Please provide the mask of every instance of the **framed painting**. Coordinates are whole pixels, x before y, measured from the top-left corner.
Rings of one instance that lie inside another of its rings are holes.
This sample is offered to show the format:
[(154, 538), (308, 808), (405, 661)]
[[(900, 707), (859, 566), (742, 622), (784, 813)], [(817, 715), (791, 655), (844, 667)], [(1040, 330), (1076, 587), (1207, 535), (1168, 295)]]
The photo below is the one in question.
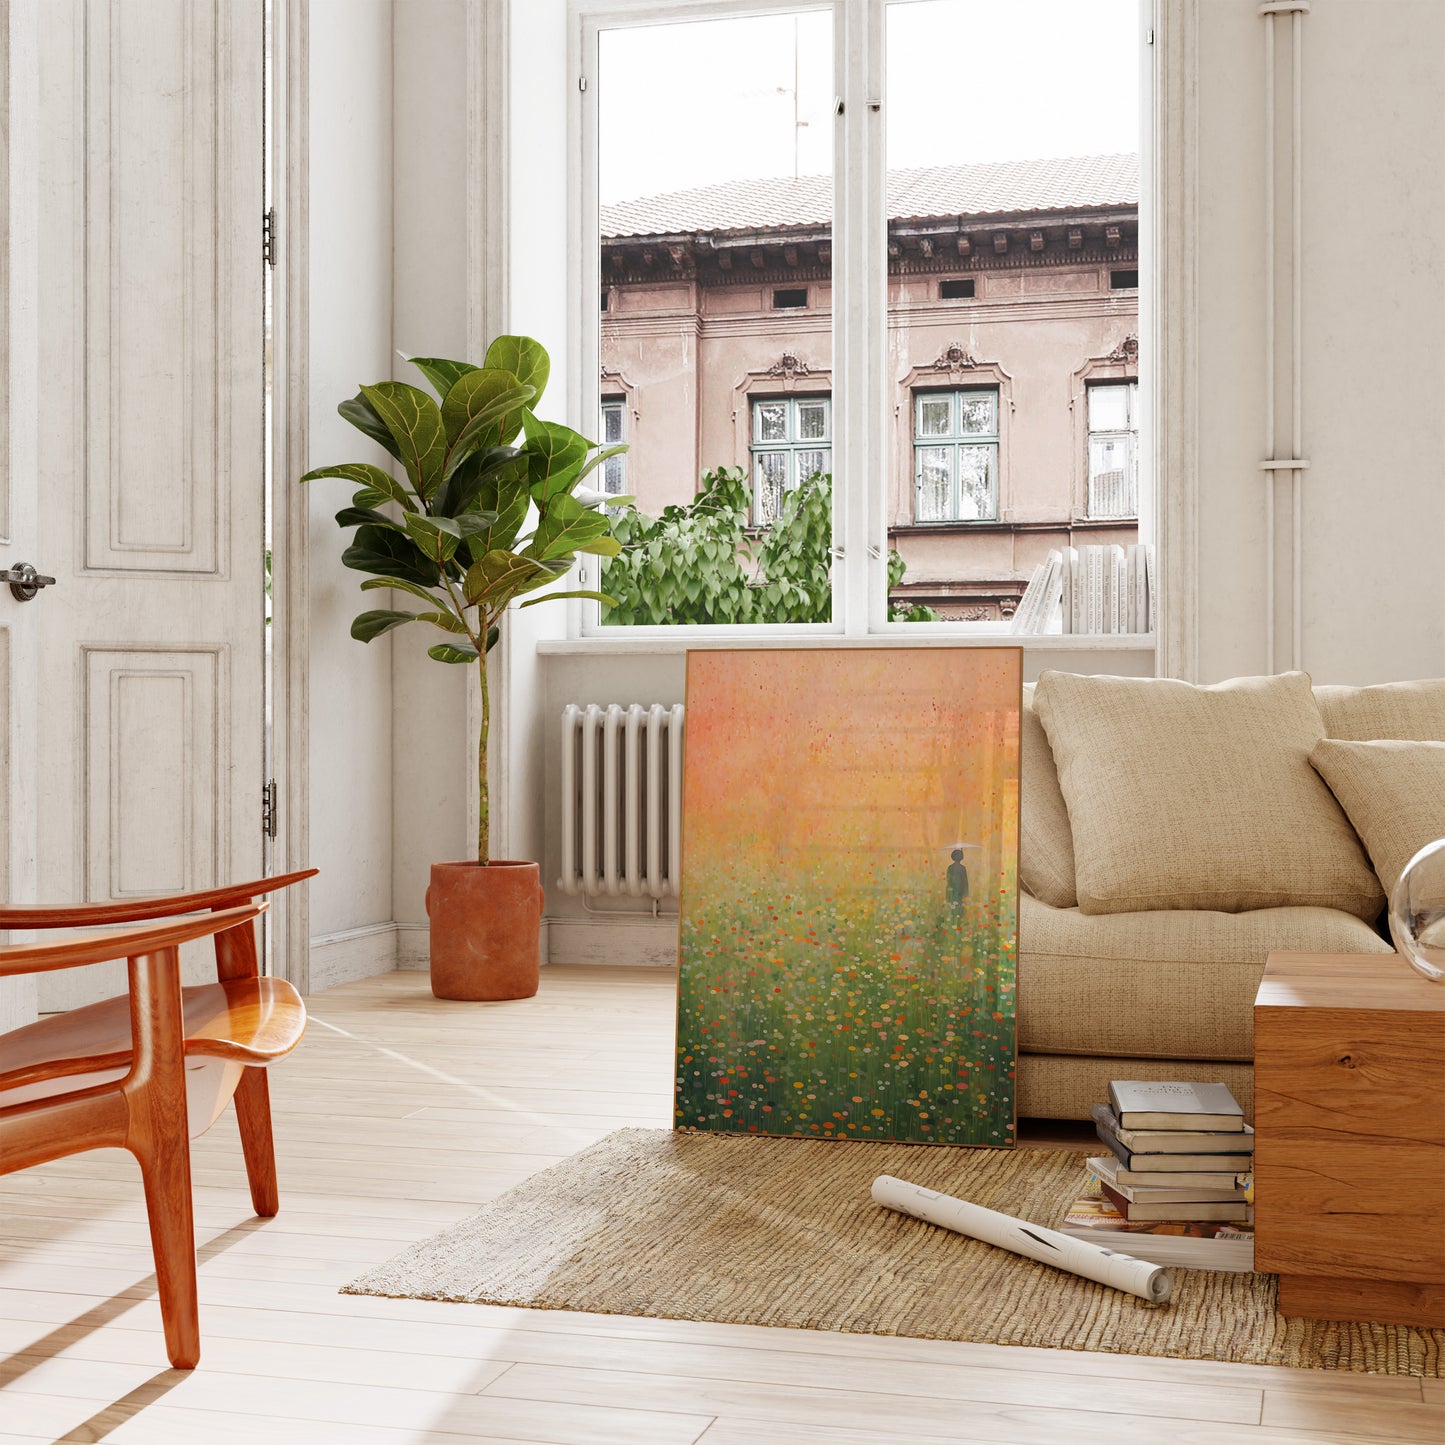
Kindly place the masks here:
[(1022, 654), (1018, 648), (927, 647), (698, 651), (688, 653), (675, 1125), (680, 1130), (992, 1146), (1012, 1144), (1014, 1124), (1018, 789)]

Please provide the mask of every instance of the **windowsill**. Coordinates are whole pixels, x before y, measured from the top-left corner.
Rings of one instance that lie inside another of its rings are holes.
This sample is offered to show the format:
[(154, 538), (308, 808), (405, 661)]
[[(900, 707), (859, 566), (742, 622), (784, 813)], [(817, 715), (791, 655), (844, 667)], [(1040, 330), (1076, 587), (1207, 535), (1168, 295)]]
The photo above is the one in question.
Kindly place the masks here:
[(890, 632), (861, 637), (799, 632), (764, 636), (753, 633), (732, 638), (711, 629), (704, 635), (671, 634), (649, 631), (637, 636), (637, 629), (618, 629), (619, 635), (543, 640), (536, 642), (536, 653), (542, 656), (679, 654), (692, 650), (745, 649), (794, 649), (948, 646), (1018, 646), (1030, 651), (1061, 653), (1139, 652), (1155, 650), (1155, 634), (1046, 635), (1013, 635), (1004, 630), (938, 632), (912, 637)]

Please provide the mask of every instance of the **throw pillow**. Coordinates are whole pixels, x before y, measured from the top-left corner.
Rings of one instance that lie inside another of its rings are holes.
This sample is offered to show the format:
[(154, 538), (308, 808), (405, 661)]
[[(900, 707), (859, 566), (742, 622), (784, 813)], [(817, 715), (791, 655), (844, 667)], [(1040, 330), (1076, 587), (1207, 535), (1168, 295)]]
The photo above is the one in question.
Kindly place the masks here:
[(1071, 908), (1076, 905), (1075, 868), (1070, 822), (1047, 735), (1033, 705), (1034, 684), (1024, 686), (1021, 719), (1020, 772), (1021, 777), (1019, 881), (1026, 892), (1055, 908)]
[(1369, 920), (1378, 915), (1385, 899), (1348, 818), (1308, 760), (1324, 731), (1307, 673), (1293, 673), (1199, 687), (1175, 680), (1082, 676), (1047, 671), (1036, 684), (1035, 705), (1051, 744), (1072, 829), (1079, 908), (1086, 915), (1174, 908), (1234, 912), (1263, 907), (1332, 906)]
[(1325, 737), (1358, 741), (1398, 739), (1445, 741), (1445, 678), (1360, 687), (1321, 685), (1314, 689), (1324, 724)]
[(1326, 739), (1317, 744), (1309, 760), (1331, 788), (1366, 847), (1387, 895), (1392, 892), (1405, 866), (1421, 847), (1445, 836), (1445, 742), (1382, 740), (1359, 742)]

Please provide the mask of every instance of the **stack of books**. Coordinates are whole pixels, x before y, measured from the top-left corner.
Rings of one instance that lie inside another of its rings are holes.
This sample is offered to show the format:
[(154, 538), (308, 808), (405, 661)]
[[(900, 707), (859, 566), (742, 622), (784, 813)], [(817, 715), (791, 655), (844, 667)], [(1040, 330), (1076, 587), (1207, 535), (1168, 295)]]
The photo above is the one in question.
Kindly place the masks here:
[(1245, 1270), (1252, 1269), (1252, 1132), (1227, 1086), (1221, 1083), (1115, 1081), (1109, 1085), (1110, 1102), (1092, 1109), (1096, 1130), (1109, 1152), (1088, 1159), (1090, 1184), (1066, 1217), (1064, 1232), (1098, 1241), (1101, 1232), (1127, 1233), (1119, 1248), (1141, 1259), (1199, 1268)]
[(1154, 629), (1153, 547), (1149, 544), (1135, 543), (1127, 547), (1094, 545), (1051, 550), (1034, 571), (1014, 613), (1010, 631), (1017, 635), (1151, 633)]

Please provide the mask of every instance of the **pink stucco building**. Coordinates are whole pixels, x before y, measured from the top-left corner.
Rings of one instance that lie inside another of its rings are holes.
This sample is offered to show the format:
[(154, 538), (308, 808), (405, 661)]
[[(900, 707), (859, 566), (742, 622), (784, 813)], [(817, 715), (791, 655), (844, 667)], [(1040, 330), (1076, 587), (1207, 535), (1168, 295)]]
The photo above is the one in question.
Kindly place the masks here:
[[(948, 618), (991, 619), (1009, 616), (1033, 569), (1052, 547), (1137, 539), (1138, 163), (1134, 154), (929, 168), (894, 172), (889, 183), (889, 371), (894, 389), (887, 510), (889, 541), (909, 564), (897, 600), (927, 602)], [(747, 467), (754, 482), (754, 520), (766, 522), (783, 491), (832, 463), (831, 177), (737, 181), (602, 208), (601, 394), (603, 435), (631, 447), (606, 473), (609, 490), (634, 493), (643, 512), (691, 499), (702, 472), (722, 465)]]

